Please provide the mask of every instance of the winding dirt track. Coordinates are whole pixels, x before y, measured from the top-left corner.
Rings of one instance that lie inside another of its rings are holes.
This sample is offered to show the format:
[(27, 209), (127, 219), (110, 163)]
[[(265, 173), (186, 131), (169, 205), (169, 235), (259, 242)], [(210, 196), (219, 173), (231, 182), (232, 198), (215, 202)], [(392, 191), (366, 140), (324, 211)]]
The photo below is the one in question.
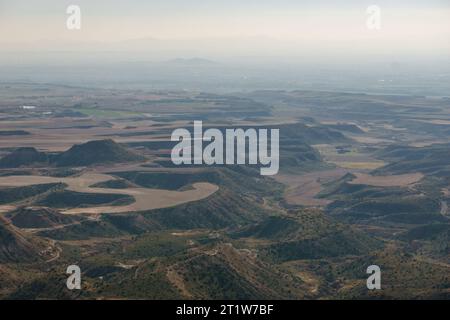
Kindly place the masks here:
[(115, 189), (105, 188), (93, 188), (89, 186), (110, 180), (116, 180), (116, 178), (106, 174), (86, 173), (78, 177), (72, 177), (62, 178), (42, 176), (16, 176), (0, 177), (0, 187), (17, 187), (42, 184), (55, 183), (64, 183), (68, 185), (67, 190), (77, 192), (99, 194), (123, 194), (132, 196), (136, 200), (132, 204), (121, 206), (101, 206), (82, 208), (74, 208), (63, 210), (63, 213), (70, 214), (88, 214), (111, 213), (120, 213), (138, 211), (170, 207), (185, 203), (203, 199), (218, 191), (218, 186), (208, 183), (196, 183), (192, 185), (193, 189), (182, 191), (175, 191), (158, 189), (140, 188)]

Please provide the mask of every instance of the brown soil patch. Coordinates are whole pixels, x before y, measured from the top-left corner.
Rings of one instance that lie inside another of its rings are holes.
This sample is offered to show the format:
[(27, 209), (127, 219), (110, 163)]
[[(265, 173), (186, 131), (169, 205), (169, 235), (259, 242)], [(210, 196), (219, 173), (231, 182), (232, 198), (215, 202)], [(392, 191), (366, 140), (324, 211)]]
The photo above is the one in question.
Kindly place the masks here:
[(347, 173), (349, 171), (339, 168), (322, 171), (318, 171), (301, 175), (286, 175), (280, 174), (275, 176), (276, 180), (284, 184), (288, 187), (284, 195), (286, 202), (293, 205), (316, 206), (324, 206), (331, 202), (325, 199), (319, 199), (315, 198), (322, 189), (322, 184), (339, 178)]
[(56, 183), (64, 183), (68, 185), (67, 190), (76, 192), (100, 194), (124, 194), (133, 196), (135, 200), (133, 204), (122, 206), (108, 206), (81, 208), (67, 209), (62, 213), (71, 214), (88, 214), (111, 213), (120, 213), (136, 211), (141, 211), (169, 207), (206, 198), (218, 190), (218, 186), (208, 183), (196, 183), (192, 185), (192, 189), (184, 191), (177, 191), (157, 189), (141, 188), (116, 189), (104, 188), (91, 188), (90, 186), (97, 183), (117, 179), (114, 177), (106, 174), (90, 173), (86, 173), (78, 177), (61, 178), (42, 176), (18, 176), (0, 177), (0, 186), (7, 187), (16, 187), (41, 184)]
[(360, 173), (353, 173), (357, 177), (350, 182), (352, 184), (360, 184), (374, 186), (383, 187), (406, 186), (416, 183), (424, 177), (422, 173), (404, 174), (400, 175), (380, 176), (373, 176), (368, 174)]

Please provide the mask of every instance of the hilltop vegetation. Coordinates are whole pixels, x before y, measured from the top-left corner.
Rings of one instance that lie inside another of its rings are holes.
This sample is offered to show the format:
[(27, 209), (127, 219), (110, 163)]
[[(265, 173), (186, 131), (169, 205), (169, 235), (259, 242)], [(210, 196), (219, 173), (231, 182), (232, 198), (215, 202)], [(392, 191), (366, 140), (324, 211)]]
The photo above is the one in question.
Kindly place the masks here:
[(48, 164), (49, 158), (47, 154), (42, 152), (38, 152), (35, 148), (29, 147), (25, 147), (17, 149), (11, 153), (0, 159), (0, 168), (14, 168), (23, 166), (38, 165), (43, 165)]
[(276, 216), (270, 217), (262, 222), (252, 226), (239, 234), (240, 237), (253, 237), (259, 239), (263, 239), (270, 240), (270, 244), (264, 245), (261, 250), (267, 255), (273, 259), (280, 262), (303, 259), (317, 259), (329, 257), (334, 257), (346, 255), (360, 255), (380, 247), (381, 243), (363, 233), (345, 225), (337, 223), (330, 218), (324, 216), (324, 214), (318, 210), (302, 210), (294, 212), (288, 216)]
[(375, 171), (376, 174), (383, 174), (387, 173), (392, 174), (397, 174), (415, 172), (422, 172), (422, 173), (434, 176), (450, 176), (450, 144), (434, 144), (430, 146), (420, 147), (394, 146), (388, 147), (377, 154), (380, 158), (387, 159), (392, 163)]
[(145, 158), (130, 151), (111, 140), (100, 140), (96, 141), (90, 141), (84, 144), (74, 146), (68, 150), (56, 156), (52, 159), (52, 163), (56, 165), (65, 167), (70, 166), (87, 166), (95, 164), (132, 162), (143, 161)]
[(82, 218), (76, 216), (72, 216), (64, 215), (60, 213), (56, 210), (44, 207), (21, 207), (5, 215), (13, 224), (15, 226), (19, 228), (48, 228), (57, 226), (61, 225), (70, 224), (81, 220)]
[(51, 183), (49, 184), (43, 184), (26, 186), (22, 187), (4, 188), (0, 188), (0, 204), (13, 203), (19, 201), (25, 200), (30, 198), (47, 194), (49, 192), (59, 190), (65, 187), (63, 184), (57, 183)]
[(106, 204), (115, 205), (123, 205), (128, 204), (134, 202), (134, 198), (128, 195), (112, 194), (105, 194), (83, 193), (64, 190), (59, 191), (51, 193), (37, 201), (36, 204), (42, 206), (46, 206), (54, 208), (69, 208), (100, 205)]
[(58, 154), (48, 154), (38, 151), (34, 148), (18, 148), (11, 153), (0, 159), (0, 168), (16, 168), (24, 166), (40, 166), (49, 165), (61, 167), (67, 167), (88, 166), (98, 164), (112, 163), (135, 162), (144, 161), (145, 157), (137, 154), (114, 142), (113, 140), (108, 139), (104, 140), (91, 141), (79, 145), (75, 145), (68, 150)]

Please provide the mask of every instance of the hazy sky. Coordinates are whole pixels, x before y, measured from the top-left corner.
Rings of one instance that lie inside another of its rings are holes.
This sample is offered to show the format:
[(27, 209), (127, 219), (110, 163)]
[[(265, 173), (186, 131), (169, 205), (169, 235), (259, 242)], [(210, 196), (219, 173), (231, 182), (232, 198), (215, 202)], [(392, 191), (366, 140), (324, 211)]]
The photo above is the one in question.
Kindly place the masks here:
[[(371, 53), (375, 54), (408, 53), (445, 55), (450, 53), (450, 0), (374, 0), (370, 1), (360, 0), (333, 1), (317, 0), (179, 0), (41, 0), (37, 1), (21, 0), (0, 0), (0, 46), (4, 50), (158, 50), (187, 50), (196, 47), (208, 53), (251, 54), (259, 53), (268, 55), (306, 53)], [(80, 5), (82, 14), (82, 30), (69, 32), (66, 27), (66, 7), (71, 4)], [(366, 26), (366, 8), (374, 3), (381, 8), (381, 31), (368, 30)]]

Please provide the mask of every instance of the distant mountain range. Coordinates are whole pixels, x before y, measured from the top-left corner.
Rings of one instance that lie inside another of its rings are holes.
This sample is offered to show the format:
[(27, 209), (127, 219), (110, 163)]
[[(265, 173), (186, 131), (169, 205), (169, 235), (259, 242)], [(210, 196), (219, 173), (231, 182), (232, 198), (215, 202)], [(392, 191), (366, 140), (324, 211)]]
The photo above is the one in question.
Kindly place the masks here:
[(218, 64), (217, 62), (210, 60), (202, 58), (195, 57), (193, 58), (178, 58), (165, 61), (165, 63), (180, 65), (213, 65)]

